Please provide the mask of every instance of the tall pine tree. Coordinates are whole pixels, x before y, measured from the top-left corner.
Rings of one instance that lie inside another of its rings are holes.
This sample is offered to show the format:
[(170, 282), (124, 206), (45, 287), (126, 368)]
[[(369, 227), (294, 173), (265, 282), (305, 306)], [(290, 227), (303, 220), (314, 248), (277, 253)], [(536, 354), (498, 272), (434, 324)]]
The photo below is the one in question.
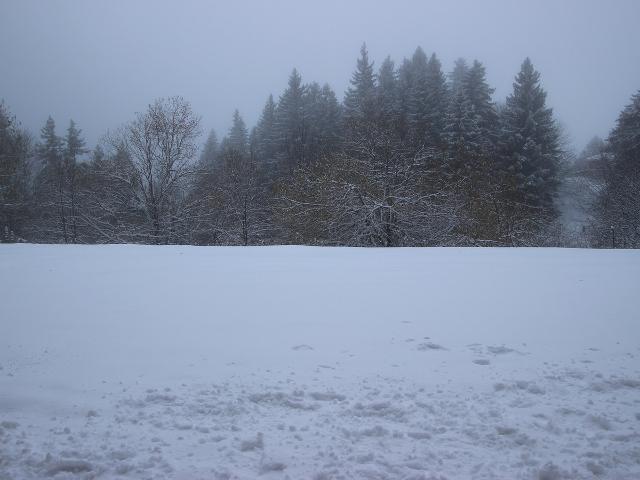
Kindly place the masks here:
[(287, 88), (280, 97), (277, 107), (275, 119), (278, 144), (278, 154), (281, 167), (286, 171), (292, 172), (297, 163), (305, 162), (305, 139), (306, 135), (305, 110), (305, 87), (302, 83), (302, 78), (295, 68), (290, 75)]
[(460, 58), (455, 61), (454, 68), (449, 75), (450, 87), (451, 96), (455, 96), (456, 92), (461, 88), (463, 88), (463, 84), (466, 78), (469, 68), (465, 59), (464, 58)]
[(379, 123), (386, 128), (396, 131), (399, 126), (399, 118), (400, 110), (398, 90), (398, 81), (397, 74), (394, 63), (389, 56), (383, 62), (379, 70), (377, 77), (377, 107)]
[(236, 109), (233, 116), (233, 122), (228, 137), (227, 147), (234, 150), (241, 155), (246, 155), (248, 152), (248, 132), (245, 123), (237, 109)]
[(492, 100), (492, 96), (494, 89), (489, 86), (486, 79), (486, 72), (484, 67), (479, 61), (474, 60), (472, 67), (468, 69), (467, 75), (465, 76), (463, 89), (466, 97), (475, 116), (475, 120), (478, 125), (480, 136), (477, 148), (484, 153), (488, 154), (494, 149), (497, 140), (498, 122), (498, 117), (495, 105)]
[(218, 152), (219, 145), (218, 144), (218, 139), (215, 130), (212, 129), (209, 134), (201, 152), (199, 161), (200, 165), (200, 168), (207, 169), (211, 169), (216, 163)]
[(344, 118), (347, 129), (353, 131), (358, 129), (361, 125), (373, 121), (375, 117), (376, 91), (376, 85), (373, 64), (369, 59), (367, 47), (363, 44), (360, 51), (360, 58), (358, 59), (356, 69), (352, 76), (351, 85), (345, 94), (344, 103)]
[(513, 85), (513, 93), (507, 98), (505, 107), (502, 113), (502, 138), (504, 150), (503, 163), (509, 185), (517, 201), (529, 206), (542, 208), (545, 213), (554, 213), (553, 200), (558, 184), (558, 173), (561, 154), (559, 129), (553, 117), (552, 109), (546, 106), (546, 93), (540, 84), (540, 74), (536, 71), (528, 57), (523, 63)]
[(65, 139), (64, 154), (64, 169), (66, 176), (66, 185), (68, 192), (68, 203), (70, 219), (70, 227), (69, 236), (71, 243), (77, 243), (78, 231), (77, 233), (78, 217), (78, 172), (77, 163), (78, 157), (86, 152), (85, 143), (81, 136), (81, 130), (77, 128), (75, 122), (71, 119)]
[[(63, 156), (63, 143), (61, 139), (55, 132), (55, 122), (50, 115), (41, 131), (41, 141), (37, 148), (37, 154), (42, 167), (38, 176), (37, 189), (37, 195), (46, 218), (57, 218), (57, 228), (52, 226), (44, 233), (47, 237), (68, 243), (69, 239), (68, 230), (68, 213), (65, 200), (66, 180), (65, 164)], [(51, 214), (47, 213), (51, 209)]]
[(442, 148), (446, 113), (448, 100), (448, 90), (445, 76), (442, 71), (441, 63), (434, 52), (430, 58), (427, 66), (425, 79), (427, 96), (425, 109), (426, 115), (427, 129), (426, 133), (427, 139), (431, 145), (438, 148)]
[(427, 142), (427, 134), (430, 122), (429, 101), (428, 64), (428, 59), (421, 47), (418, 47), (414, 53), (409, 68), (408, 64), (405, 68), (410, 69), (404, 73), (410, 80), (407, 106), (408, 114), (408, 121), (411, 139), (416, 147), (424, 146)]
[(256, 128), (256, 152), (259, 159), (263, 162), (271, 163), (274, 159), (277, 147), (276, 126), (276, 105), (272, 95), (269, 95), (264, 107)]
[(633, 248), (640, 248), (640, 91), (638, 91), (620, 114), (617, 120), (616, 125), (609, 135), (607, 153), (603, 158), (608, 160), (604, 169), (603, 187), (600, 191), (596, 204), (595, 214), (596, 224), (596, 244), (600, 246), (607, 246)]

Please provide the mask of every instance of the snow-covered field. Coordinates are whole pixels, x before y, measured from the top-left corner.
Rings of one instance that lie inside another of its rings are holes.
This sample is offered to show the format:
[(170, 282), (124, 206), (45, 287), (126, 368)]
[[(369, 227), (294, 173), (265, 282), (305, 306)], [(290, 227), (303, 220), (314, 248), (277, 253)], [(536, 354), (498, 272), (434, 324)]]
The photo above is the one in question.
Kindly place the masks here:
[(640, 479), (640, 251), (603, 251), (543, 249), (336, 249), (291, 247), (247, 248), (1, 245), (0, 250), (0, 479), (80, 478), (179, 479), (539, 479)]

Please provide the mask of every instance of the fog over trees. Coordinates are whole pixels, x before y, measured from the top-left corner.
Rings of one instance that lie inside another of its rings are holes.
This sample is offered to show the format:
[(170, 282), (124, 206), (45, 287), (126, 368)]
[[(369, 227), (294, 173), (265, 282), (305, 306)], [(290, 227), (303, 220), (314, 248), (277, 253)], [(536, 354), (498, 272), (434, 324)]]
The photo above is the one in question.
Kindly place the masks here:
[[(541, 83), (541, 75), (529, 58), (524, 59), (506, 99), (495, 99), (482, 62), (459, 59), (450, 73), (444, 70), (436, 53), (428, 53), (419, 47), (399, 63), (388, 57), (378, 67), (363, 44), (342, 103), (329, 85), (308, 81), (294, 68), (284, 89), (268, 97), (256, 126), (247, 125), (237, 109), (228, 132), (203, 132), (200, 116), (183, 97), (151, 99), (148, 107), (116, 131), (106, 132), (102, 141), (90, 150), (84, 143), (81, 128), (72, 121), (63, 129), (50, 117), (37, 135), (27, 132), (4, 104), (0, 108), (0, 223), (3, 241), (70, 243), (122, 243), (223, 245), (297, 244), (367, 246), (550, 246), (639, 247), (640, 239), (640, 92), (633, 96), (606, 140), (594, 139), (577, 159), (571, 152)], [(582, 208), (584, 221), (574, 225), (564, 219), (567, 202)]]

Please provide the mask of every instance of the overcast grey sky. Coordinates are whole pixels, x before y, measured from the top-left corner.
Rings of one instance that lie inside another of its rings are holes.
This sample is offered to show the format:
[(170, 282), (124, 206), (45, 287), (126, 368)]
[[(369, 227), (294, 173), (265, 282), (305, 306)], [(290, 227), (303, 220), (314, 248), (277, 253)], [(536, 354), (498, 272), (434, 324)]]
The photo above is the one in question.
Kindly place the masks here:
[(417, 1), (389, 0), (178, 1), (0, 0), (0, 96), (26, 127), (36, 133), (51, 113), (62, 131), (72, 117), (83, 130), (89, 146), (93, 146), (101, 135), (129, 120), (156, 97), (180, 94), (192, 103), (194, 110), (203, 117), (203, 129), (215, 128), (219, 136), (226, 134), (233, 110), (238, 107), (248, 124), (253, 126), (269, 93), (279, 96), (293, 67), (297, 67), (305, 81), (328, 82), (341, 97), (346, 89), (362, 42), (366, 41), (372, 58), (378, 64), (389, 54), (398, 63), (419, 45), (428, 53), (436, 52), (448, 72), (457, 56), (483, 61), (497, 101), (506, 98), (523, 58), (529, 55), (542, 76), (550, 104), (578, 149), (595, 134), (606, 136), (622, 107), (640, 87), (640, 0), (460, 0)]

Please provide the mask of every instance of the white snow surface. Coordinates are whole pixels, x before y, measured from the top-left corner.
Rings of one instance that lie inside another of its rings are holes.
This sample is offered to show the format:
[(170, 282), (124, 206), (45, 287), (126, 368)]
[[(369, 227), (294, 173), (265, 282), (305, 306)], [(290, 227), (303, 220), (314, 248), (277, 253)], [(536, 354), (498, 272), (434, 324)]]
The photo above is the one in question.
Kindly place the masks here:
[(286, 247), (227, 248), (201, 247), (0, 245), (0, 479), (376, 479), (438, 480), (447, 479), (640, 479), (640, 251), (533, 249), (365, 249)]

